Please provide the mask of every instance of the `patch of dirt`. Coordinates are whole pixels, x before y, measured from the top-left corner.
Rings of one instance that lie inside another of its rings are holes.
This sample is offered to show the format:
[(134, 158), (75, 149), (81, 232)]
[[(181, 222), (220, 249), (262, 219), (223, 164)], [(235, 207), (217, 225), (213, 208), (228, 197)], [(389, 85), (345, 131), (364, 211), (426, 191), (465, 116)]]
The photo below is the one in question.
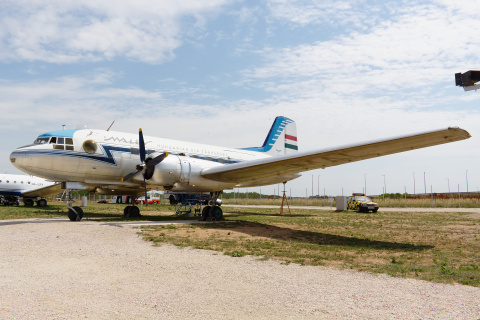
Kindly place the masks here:
[(216, 227), (211, 228), (202, 226), (193, 228), (189, 227), (170, 229), (164, 229), (149, 233), (155, 236), (157, 236), (162, 233), (174, 233), (178, 236), (191, 238), (199, 240), (206, 239), (213, 237), (219, 237), (227, 239), (234, 239), (243, 240), (249, 237), (255, 237), (256, 240), (263, 239), (269, 240), (273, 238), (274, 239), (281, 240), (290, 239), (296, 231), (291, 229), (272, 226), (263, 226), (251, 224), (235, 224), (223, 227)]

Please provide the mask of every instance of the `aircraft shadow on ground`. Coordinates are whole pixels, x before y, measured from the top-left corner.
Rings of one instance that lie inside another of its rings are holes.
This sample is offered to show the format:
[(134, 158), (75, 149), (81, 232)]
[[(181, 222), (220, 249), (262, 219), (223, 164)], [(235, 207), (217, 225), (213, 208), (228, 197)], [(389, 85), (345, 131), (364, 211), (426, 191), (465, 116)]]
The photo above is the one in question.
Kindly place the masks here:
[(328, 246), (338, 246), (356, 248), (367, 248), (380, 250), (403, 251), (420, 251), (435, 248), (431, 245), (417, 245), (406, 243), (372, 240), (361, 238), (344, 236), (319, 232), (304, 231), (252, 222), (241, 221), (240, 223), (234, 223), (230, 222), (224, 223), (218, 223), (199, 225), (200, 228), (209, 229), (220, 229), (243, 233), (252, 236), (264, 237), (277, 240), (286, 241), (303, 242)]

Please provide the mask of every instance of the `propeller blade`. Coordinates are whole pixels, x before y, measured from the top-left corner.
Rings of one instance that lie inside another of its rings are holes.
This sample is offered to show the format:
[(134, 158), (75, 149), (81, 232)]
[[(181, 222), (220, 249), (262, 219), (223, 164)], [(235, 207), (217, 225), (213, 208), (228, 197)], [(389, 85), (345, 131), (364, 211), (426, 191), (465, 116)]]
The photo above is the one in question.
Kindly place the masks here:
[(139, 143), (140, 159), (142, 163), (145, 163), (145, 145), (142, 130), (140, 127), (139, 132)]
[(144, 180), (145, 194), (145, 198), (144, 198), (145, 200), (146, 210), (148, 210), (148, 205), (147, 190), (147, 186), (145, 177), (144, 175)]
[(132, 172), (128, 174), (124, 177), (122, 178), (122, 182), (125, 182), (129, 180), (138, 173), (141, 172), (137, 170), (137, 171)]
[(168, 152), (166, 152), (146, 162), (146, 165), (148, 169), (150, 169), (154, 167), (162, 161), (168, 156)]

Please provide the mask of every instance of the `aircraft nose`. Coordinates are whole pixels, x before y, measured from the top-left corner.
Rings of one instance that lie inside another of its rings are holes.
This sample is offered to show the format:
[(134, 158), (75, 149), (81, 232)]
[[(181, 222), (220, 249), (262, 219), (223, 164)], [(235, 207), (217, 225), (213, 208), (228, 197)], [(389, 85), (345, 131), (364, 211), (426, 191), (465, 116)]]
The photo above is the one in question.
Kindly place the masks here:
[(19, 148), (10, 153), (10, 160), (11, 164), (15, 166), (16, 168), (20, 170), (28, 173), (28, 169), (32, 164), (32, 159), (31, 155), (29, 160), (29, 156), (27, 152), (27, 151), (21, 148)]
[(17, 150), (14, 150), (10, 155), (10, 161), (13, 165), (19, 169), (21, 169), (21, 166), (20, 168), (24, 155), (25, 154)]

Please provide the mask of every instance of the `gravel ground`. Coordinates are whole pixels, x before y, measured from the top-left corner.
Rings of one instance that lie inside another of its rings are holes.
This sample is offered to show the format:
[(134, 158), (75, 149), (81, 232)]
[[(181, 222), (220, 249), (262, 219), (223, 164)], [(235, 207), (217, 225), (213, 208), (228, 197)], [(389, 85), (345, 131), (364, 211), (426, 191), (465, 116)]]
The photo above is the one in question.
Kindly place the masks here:
[(63, 219), (33, 219), (18, 221), (0, 221), (0, 319), (7, 319), (220, 319), (474, 319), (480, 319), (480, 289), (468, 286), (440, 284), (330, 268), (280, 264), (274, 261), (261, 261), (252, 257), (235, 258), (209, 251), (177, 248), (169, 245), (155, 247), (137, 236), (138, 229), (126, 224), (104, 224), (92, 221), (73, 223)]

